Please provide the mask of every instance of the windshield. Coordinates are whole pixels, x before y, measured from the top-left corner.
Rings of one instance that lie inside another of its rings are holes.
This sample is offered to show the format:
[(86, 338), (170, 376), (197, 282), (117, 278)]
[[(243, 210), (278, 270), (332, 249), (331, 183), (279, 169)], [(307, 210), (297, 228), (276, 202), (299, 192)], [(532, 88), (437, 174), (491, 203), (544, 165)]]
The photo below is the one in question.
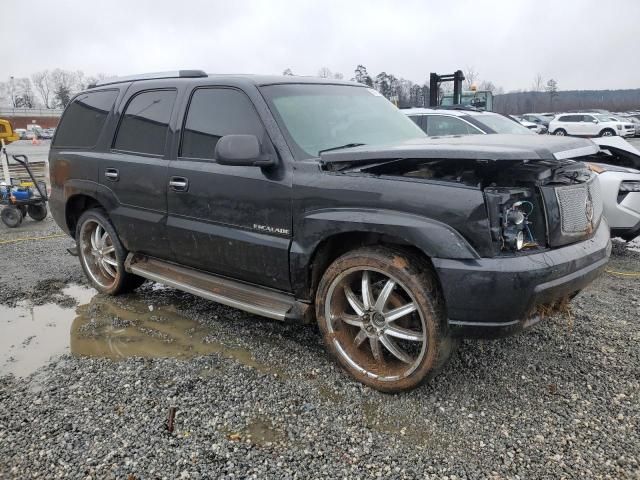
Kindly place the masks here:
[(367, 88), (343, 85), (311, 84), (288, 84), (267, 86), (261, 89), (285, 133), (296, 157), (300, 159), (317, 157), (320, 151), (351, 144), (379, 145), (399, 143), (417, 138), (424, 138), (425, 134), (418, 126), (375, 90)]
[(470, 116), (473, 121), (478, 123), (498, 134), (532, 134), (533, 132), (516, 121), (509, 119), (497, 114), (483, 114)]

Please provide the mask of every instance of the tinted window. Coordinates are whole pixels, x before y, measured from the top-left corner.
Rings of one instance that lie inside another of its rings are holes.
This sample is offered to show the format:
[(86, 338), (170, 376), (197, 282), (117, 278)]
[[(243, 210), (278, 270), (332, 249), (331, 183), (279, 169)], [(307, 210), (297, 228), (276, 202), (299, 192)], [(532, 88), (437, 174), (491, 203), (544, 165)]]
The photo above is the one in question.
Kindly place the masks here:
[(583, 115), (582, 120), (584, 122), (593, 122), (595, 118), (590, 115)]
[(421, 126), (421, 116), (409, 116), (409, 117), (416, 125)]
[(139, 153), (162, 155), (164, 151), (167, 131), (176, 94), (175, 90), (162, 90), (160, 91), (149, 91), (140, 93), (132, 98), (126, 108), (114, 144), (115, 149)]
[(113, 106), (118, 94), (118, 90), (109, 90), (86, 93), (79, 95), (67, 108), (58, 129), (54, 143), (56, 147), (90, 148), (95, 146), (108, 115)]
[(429, 115), (427, 119), (426, 133), (430, 136), (457, 135), (463, 135), (479, 133), (478, 130), (472, 127), (465, 122), (457, 118), (448, 116), (438, 115)]
[(559, 121), (564, 122), (578, 122), (582, 121), (582, 116), (580, 115), (569, 115), (567, 116), (563, 116), (558, 119)]
[(218, 141), (222, 136), (230, 134), (251, 134), (257, 136), (262, 145), (266, 145), (266, 132), (250, 100), (244, 93), (230, 89), (217, 88), (219, 89), (199, 89), (195, 91), (192, 97), (186, 119), (182, 142), (181, 153), (182, 157), (213, 159), (215, 147)]

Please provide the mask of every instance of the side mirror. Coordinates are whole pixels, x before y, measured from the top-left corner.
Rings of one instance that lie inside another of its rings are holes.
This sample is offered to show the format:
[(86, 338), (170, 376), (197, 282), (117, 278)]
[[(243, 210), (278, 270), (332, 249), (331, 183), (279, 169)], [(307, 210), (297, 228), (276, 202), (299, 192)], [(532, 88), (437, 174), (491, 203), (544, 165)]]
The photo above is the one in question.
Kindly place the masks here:
[(237, 166), (252, 166), (263, 167), (273, 165), (275, 162), (271, 155), (261, 155), (259, 141), (255, 135), (236, 134), (223, 136), (219, 139), (216, 145), (214, 153), (214, 157), (217, 162), (222, 165)]
[(599, 124), (599, 120), (595, 119), (593, 119), (592, 122), (597, 124), (598, 122)]

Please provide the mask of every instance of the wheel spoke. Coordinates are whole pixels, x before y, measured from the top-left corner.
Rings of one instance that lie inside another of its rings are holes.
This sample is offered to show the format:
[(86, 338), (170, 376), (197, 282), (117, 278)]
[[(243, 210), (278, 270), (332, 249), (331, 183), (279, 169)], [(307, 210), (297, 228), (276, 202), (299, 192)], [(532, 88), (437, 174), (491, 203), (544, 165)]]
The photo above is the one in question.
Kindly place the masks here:
[(384, 361), (384, 359), (382, 351), (379, 340), (376, 338), (370, 337), (372, 338), (369, 338), (371, 348), (374, 359), (379, 363), (385, 362)]
[(383, 334), (380, 338), (380, 342), (384, 345), (389, 352), (404, 363), (410, 364), (413, 362), (412, 358), (400, 349), (394, 340)]
[(388, 327), (384, 330), (385, 334), (394, 337), (412, 341), (424, 341), (424, 336), (422, 332), (420, 332), (404, 328), (393, 325)]
[(114, 252), (115, 251), (115, 247), (113, 246), (109, 246), (103, 249), (103, 254), (106, 255)]
[(103, 261), (109, 265), (116, 267), (118, 265), (116, 260), (110, 257), (104, 256), (103, 259)]
[(361, 346), (363, 342), (367, 339), (368, 336), (364, 330), (360, 330), (359, 332), (354, 339), (353, 344), (354, 342), (354, 346), (359, 347)]
[(364, 315), (364, 309), (362, 305), (354, 293), (349, 286), (345, 286), (344, 291), (348, 302), (357, 315)]
[(363, 303), (365, 310), (367, 310), (373, 307), (373, 297), (370, 284), (369, 271), (365, 270), (362, 275), (362, 291)]
[(350, 325), (358, 327), (362, 327), (363, 325), (362, 321), (359, 316), (342, 313), (338, 318), (343, 322)]
[(96, 227), (96, 229), (90, 236), (90, 240), (92, 249), (94, 250), (98, 250), (98, 245), (96, 240), (97, 236), (96, 238), (97, 229), (100, 227)]
[(385, 318), (388, 322), (392, 322), (406, 315), (415, 311), (416, 307), (413, 302), (407, 304), (384, 313)]
[(109, 236), (107, 232), (105, 232), (101, 237), (100, 244), (100, 248), (104, 248), (106, 240)]
[(100, 264), (101, 266), (108, 275), (114, 278), (116, 277), (116, 273), (111, 266), (102, 259), (101, 261), (100, 259)]
[(384, 286), (379, 295), (376, 301), (374, 306), (375, 310), (381, 312), (383, 311), (389, 297), (395, 286), (395, 282), (389, 278)]

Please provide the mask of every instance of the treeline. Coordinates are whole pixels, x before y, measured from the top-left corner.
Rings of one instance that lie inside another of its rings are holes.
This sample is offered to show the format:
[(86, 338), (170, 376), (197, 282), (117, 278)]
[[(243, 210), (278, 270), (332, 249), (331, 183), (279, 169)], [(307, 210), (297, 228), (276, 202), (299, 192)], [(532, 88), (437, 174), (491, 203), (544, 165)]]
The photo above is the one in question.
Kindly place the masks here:
[(29, 77), (15, 78), (11, 77), (6, 81), (0, 83), (0, 103), (17, 108), (42, 108), (49, 109), (66, 107), (70, 100), (76, 93), (85, 89), (90, 85), (105, 77), (104, 73), (93, 76), (87, 76), (81, 71), (74, 71), (59, 69), (38, 71)]
[(596, 108), (608, 110), (613, 112), (635, 110), (640, 109), (640, 89), (627, 89), (623, 90), (582, 90), (547, 92), (528, 91), (520, 92), (512, 92), (494, 96), (494, 110), (500, 113), (518, 114), (532, 112), (559, 112), (563, 111)]

